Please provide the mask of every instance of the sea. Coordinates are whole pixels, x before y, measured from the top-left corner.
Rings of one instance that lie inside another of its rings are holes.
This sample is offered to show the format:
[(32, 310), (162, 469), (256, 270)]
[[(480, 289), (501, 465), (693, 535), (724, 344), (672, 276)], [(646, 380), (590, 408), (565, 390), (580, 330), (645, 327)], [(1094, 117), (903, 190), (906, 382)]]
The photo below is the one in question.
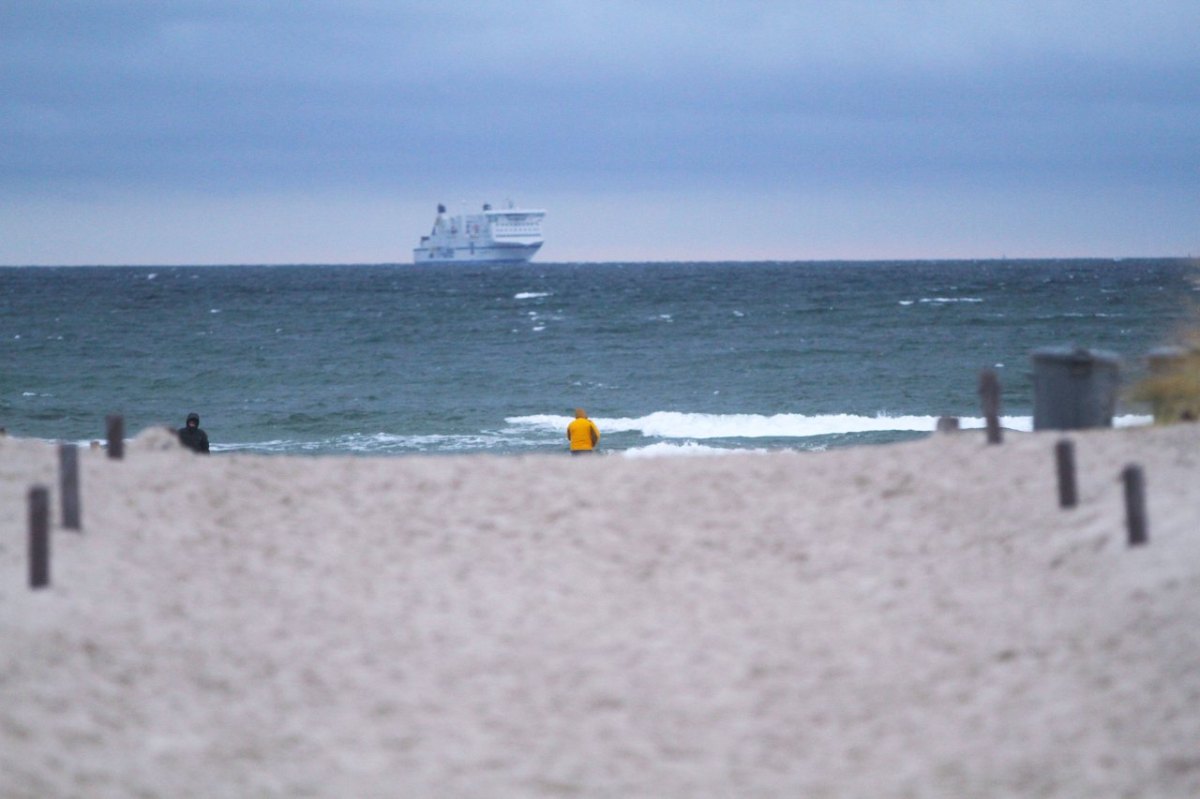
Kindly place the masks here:
[(1122, 378), (1116, 425), (1146, 423), (1149, 410), (1130, 401), (1125, 390), (1145, 374), (1146, 355), (1197, 323), (1197, 263), (1182, 259), (855, 262), (543, 263), (496, 266), (353, 265), (0, 267), (0, 424), (8, 435), (80, 443), (103, 440), (107, 416), (121, 414), (128, 438), (152, 426), (180, 427), (189, 411), (199, 413), (215, 453), (397, 456), (566, 452), (565, 428), (577, 408), (584, 408), (601, 430), (600, 452), (625, 457), (707, 455), (736, 451), (812, 450), (900, 441), (931, 435), (940, 416), (956, 416), (963, 427), (982, 427), (978, 381), (983, 370), (995, 370), (1002, 388), (1002, 425), (1016, 431), (1032, 429), (1033, 354), (1044, 347), (1078, 347), (1118, 356)]

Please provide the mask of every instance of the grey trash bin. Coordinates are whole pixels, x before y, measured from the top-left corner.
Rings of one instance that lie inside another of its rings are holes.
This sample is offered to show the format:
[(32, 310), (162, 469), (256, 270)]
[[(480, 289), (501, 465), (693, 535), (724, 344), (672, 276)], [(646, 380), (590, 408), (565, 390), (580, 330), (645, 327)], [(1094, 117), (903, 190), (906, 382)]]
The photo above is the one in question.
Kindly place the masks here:
[(1119, 383), (1119, 359), (1115, 354), (1104, 351), (1065, 347), (1049, 347), (1033, 351), (1034, 415), (1033, 424), (1034, 430), (1069, 430), (1112, 426)]

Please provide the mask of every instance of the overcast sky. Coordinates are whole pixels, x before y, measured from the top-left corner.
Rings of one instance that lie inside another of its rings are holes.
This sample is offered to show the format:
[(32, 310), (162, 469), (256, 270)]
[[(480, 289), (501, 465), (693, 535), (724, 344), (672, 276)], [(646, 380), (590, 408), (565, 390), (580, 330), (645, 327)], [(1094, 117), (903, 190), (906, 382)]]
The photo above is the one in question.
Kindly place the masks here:
[(0, 264), (374, 263), (407, 261), (440, 201), (457, 213), (508, 200), (548, 211), (541, 261), (828, 259), (1200, 255), (1200, 2), (1193, 0), (990, 2), (983, 0), (844, 2), (477, 0), (468, 3), (349, 0), (0, 0)]

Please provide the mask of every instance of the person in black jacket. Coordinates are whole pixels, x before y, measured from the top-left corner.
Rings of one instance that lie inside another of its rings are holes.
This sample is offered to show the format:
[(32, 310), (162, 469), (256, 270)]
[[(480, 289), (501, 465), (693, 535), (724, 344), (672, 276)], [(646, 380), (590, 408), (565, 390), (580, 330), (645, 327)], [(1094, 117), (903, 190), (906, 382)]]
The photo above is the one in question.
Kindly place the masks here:
[(194, 412), (187, 415), (185, 427), (178, 429), (178, 437), (182, 445), (196, 452), (206, 454), (210, 452), (207, 434), (199, 427), (200, 417)]

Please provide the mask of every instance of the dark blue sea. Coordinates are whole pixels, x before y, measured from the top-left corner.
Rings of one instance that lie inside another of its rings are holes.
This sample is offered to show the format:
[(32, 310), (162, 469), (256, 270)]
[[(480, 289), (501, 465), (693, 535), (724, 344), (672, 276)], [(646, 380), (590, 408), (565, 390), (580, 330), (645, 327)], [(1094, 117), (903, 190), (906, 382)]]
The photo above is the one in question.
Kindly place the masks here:
[[(1120, 355), (1125, 383), (1138, 379), (1148, 350), (1171, 342), (1183, 325), (1195, 321), (1196, 266), (1184, 260), (1127, 260), (778, 263), (538, 263), (522, 266), (264, 266), (0, 268), (0, 426), (15, 436), (81, 441), (103, 438), (106, 414), (123, 414), (130, 437), (153, 424), (181, 425), (188, 411), (198, 412), (216, 452), (384, 454), (562, 452), (572, 409), (583, 406), (601, 428), (603, 450), (628, 454), (701, 453), (724, 449), (813, 449), (926, 436), (943, 414), (979, 425), (978, 373), (994, 368), (1002, 380), (1004, 425), (1029, 430), (1033, 404), (1030, 354), (1035, 348), (1073, 344)], [(1148, 411), (1121, 399), (1118, 423), (1137, 423)]]

